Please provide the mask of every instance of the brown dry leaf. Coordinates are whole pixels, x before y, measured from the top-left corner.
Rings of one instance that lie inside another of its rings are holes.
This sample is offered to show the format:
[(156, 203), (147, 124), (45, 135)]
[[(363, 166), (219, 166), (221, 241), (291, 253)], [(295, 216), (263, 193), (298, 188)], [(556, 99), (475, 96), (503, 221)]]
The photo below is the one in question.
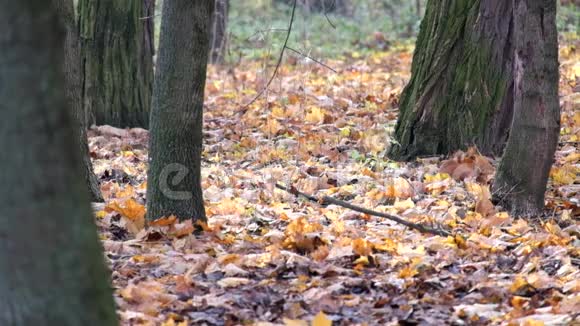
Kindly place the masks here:
[(396, 198), (405, 199), (410, 198), (414, 196), (414, 189), (410, 182), (403, 178), (399, 177), (388, 181), (386, 186), (385, 193), (387, 198)]
[(120, 214), (125, 218), (126, 226), (128, 231), (134, 235), (135, 235), (145, 228), (145, 218), (146, 210), (144, 206), (138, 203), (132, 199), (127, 199), (121, 206), (116, 202), (109, 203), (105, 207), (105, 211), (110, 212), (114, 211)]
[(356, 255), (363, 256), (368, 256), (372, 254), (373, 247), (372, 243), (365, 239), (364, 239), (359, 238), (352, 241), (352, 247), (353, 251)]
[(170, 215), (170, 216), (157, 219), (151, 222), (149, 222), (149, 226), (169, 226), (173, 225), (177, 221), (177, 217), (174, 215)]
[(485, 217), (495, 214), (495, 208), (492, 202), (488, 199), (481, 199), (476, 202), (475, 211)]

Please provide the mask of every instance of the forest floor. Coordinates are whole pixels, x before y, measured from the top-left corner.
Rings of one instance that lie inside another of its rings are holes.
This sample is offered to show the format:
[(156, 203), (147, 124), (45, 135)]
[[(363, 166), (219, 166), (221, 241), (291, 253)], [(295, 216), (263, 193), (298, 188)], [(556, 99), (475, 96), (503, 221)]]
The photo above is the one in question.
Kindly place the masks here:
[[(91, 151), (106, 203), (94, 204), (101, 237), (111, 268), (119, 314), (123, 325), (331, 325), (372, 325), (455, 324), (564, 325), (578, 322), (580, 310), (580, 151), (580, 43), (576, 41), (561, 46), (561, 77), (562, 129), (560, 143), (548, 185), (546, 216), (533, 222), (514, 218), (489, 202), (489, 182), (498, 160), (482, 157), (475, 151), (457, 154), (441, 169), (443, 157), (424, 158), (410, 163), (392, 162), (384, 156), (397, 115), (397, 99), (409, 76), (412, 53), (407, 47), (361, 57), (355, 54), (345, 62), (327, 60), (336, 73), (315, 63), (292, 57), (285, 61), (265, 97), (244, 108), (266, 82), (272, 70), (259, 61), (243, 62), (235, 67), (209, 67), (204, 130), (203, 187), (209, 224), (198, 226), (165, 218), (144, 226), (148, 132), (140, 129), (123, 130), (105, 126), (93, 127), (89, 134)], [(382, 218), (359, 213), (334, 205), (323, 206), (274, 188), (277, 182), (316, 196), (327, 195), (378, 211), (396, 214), (412, 222), (439, 225), (453, 233), (448, 237), (423, 234)], [(204, 227), (205, 233), (189, 235), (195, 227)]]

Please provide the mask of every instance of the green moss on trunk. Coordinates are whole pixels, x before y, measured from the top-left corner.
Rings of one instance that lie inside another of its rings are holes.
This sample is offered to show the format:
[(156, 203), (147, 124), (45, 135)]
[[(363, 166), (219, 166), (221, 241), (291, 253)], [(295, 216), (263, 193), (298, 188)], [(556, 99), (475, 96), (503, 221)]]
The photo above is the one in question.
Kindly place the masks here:
[(406, 160), (423, 155), (445, 154), (475, 144), (486, 154), (500, 153), (507, 137), (512, 114), (511, 91), (513, 80), (511, 74), (512, 50), (511, 37), (512, 17), (503, 13), (511, 11), (511, 1), (501, 2), (489, 0), (441, 0), (429, 1), (418, 38), (412, 64), (412, 76), (401, 97), (400, 113), (395, 132), (395, 143), (388, 154), (393, 158)]
[(79, 0), (79, 22), (84, 73), (83, 95), (85, 108), (90, 115), (92, 124), (108, 124), (118, 127), (148, 127), (153, 77), (152, 54), (150, 20), (141, 19), (151, 12), (144, 4), (144, 0)]

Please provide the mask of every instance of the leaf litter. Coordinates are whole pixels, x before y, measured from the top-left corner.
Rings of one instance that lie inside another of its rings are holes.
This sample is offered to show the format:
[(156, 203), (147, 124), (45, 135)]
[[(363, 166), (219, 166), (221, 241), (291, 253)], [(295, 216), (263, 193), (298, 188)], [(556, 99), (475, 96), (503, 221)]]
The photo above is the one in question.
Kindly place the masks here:
[[(171, 215), (145, 225), (145, 202), (148, 131), (140, 129), (123, 130), (107, 126), (93, 127), (89, 132), (91, 153), (106, 203), (94, 205), (101, 238), (111, 268), (121, 322), (125, 325), (350, 325), (445, 324), (562, 325), (576, 323), (580, 312), (580, 191), (578, 145), (580, 134), (580, 77), (569, 62), (578, 62), (577, 44), (567, 44), (561, 48), (561, 81), (562, 127), (560, 143), (549, 181), (546, 203), (549, 213), (537, 220), (516, 219), (491, 202), (490, 183), (498, 160), (481, 156), (475, 148), (446, 157), (423, 158), (409, 163), (392, 162), (384, 156), (392, 141), (389, 137), (396, 121), (398, 97), (409, 77), (412, 49), (396, 49), (357, 60), (328, 62), (338, 73), (294, 60), (280, 67), (279, 75), (264, 96), (242, 112), (242, 105), (252, 98), (269, 77), (259, 62), (244, 62), (236, 67), (209, 67), (204, 116), (203, 190), (209, 224), (181, 222)], [(275, 188), (278, 181), (316, 197), (328, 196), (379, 212), (396, 214), (411, 222), (444, 226), (453, 233), (446, 237), (423, 234), (379, 217), (355, 212), (336, 205), (320, 205)]]

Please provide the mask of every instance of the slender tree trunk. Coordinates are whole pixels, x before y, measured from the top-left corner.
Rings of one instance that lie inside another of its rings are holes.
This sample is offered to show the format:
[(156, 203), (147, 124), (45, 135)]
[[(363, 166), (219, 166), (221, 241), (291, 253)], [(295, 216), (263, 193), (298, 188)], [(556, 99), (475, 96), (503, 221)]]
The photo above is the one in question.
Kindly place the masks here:
[(0, 163), (0, 325), (116, 325), (115, 308), (100, 245), (91, 213), (88, 193), (83, 175), (73, 119), (64, 92), (63, 58), (64, 40), (58, 17), (49, 1), (18, 0), (0, 0), (0, 80), (0, 150), (5, 154)]
[(118, 127), (148, 127), (153, 77), (152, 54), (151, 45), (152, 35), (148, 35), (152, 23), (150, 19), (144, 19), (144, 14), (148, 14), (144, 6), (144, 0), (79, 0), (79, 18), (80, 34), (82, 42), (82, 53), (84, 73), (84, 83), (83, 102), (91, 117), (91, 122), (98, 124), (108, 124)]
[(446, 154), (475, 143), (484, 154), (500, 154), (506, 142), (513, 113), (513, 78), (511, 70), (513, 59), (512, 28), (513, 22), (511, 1), (486, 0), (465, 1), (461, 0), (428, 0), (413, 59), (411, 79), (401, 95), (400, 112), (395, 132), (395, 143), (389, 152), (390, 158), (406, 160), (423, 155)]
[(556, 26), (556, 0), (514, 0), (515, 44), (516, 51), (514, 68), (515, 86), (514, 118), (510, 137), (499, 167), (494, 185), (494, 191), (515, 216), (537, 216), (544, 208), (544, 195), (548, 178), (557, 144), (560, 127), (560, 112), (558, 96), (559, 73), (558, 68), (558, 38)]
[(229, 0), (215, 0), (215, 7), (211, 19), (210, 59), (212, 64), (223, 62), (226, 53), (227, 39), (227, 24), (229, 9)]
[(66, 94), (76, 122), (80, 147), (79, 151), (81, 154), (83, 166), (83, 175), (90, 192), (92, 201), (103, 202), (98, 180), (93, 171), (92, 163), (89, 154), (86, 131), (86, 115), (82, 103), (81, 91), (82, 85), (80, 50), (80, 41), (75, 17), (74, 4), (72, 0), (52, 0), (55, 6), (65, 28), (66, 32), (64, 54), (65, 56), (64, 63)]
[(202, 123), (204, 91), (209, 48), (210, 17), (213, 9), (213, 1), (172, 0), (163, 2), (161, 33), (152, 105), (147, 200), (147, 216), (150, 220), (165, 216), (174, 215), (181, 219), (192, 218), (202, 220), (206, 219), (200, 181), (200, 169), (202, 146)]
[[(153, 57), (155, 54), (155, 28), (154, 28), (156, 1), (154, 0), (143, 0), (143, 11), (142, 18), (144, 27), (143, 40), (143, 48), (144, 52), (143, 56), (147, 58), (151, 58), (151, 66), (153, 66)], [(153, 74), (153, 70), (151, 70), (150, 83), (151, 81), (151, 90), (154, 78)], [(145, 64), (149, 64), (148, 62)]]

